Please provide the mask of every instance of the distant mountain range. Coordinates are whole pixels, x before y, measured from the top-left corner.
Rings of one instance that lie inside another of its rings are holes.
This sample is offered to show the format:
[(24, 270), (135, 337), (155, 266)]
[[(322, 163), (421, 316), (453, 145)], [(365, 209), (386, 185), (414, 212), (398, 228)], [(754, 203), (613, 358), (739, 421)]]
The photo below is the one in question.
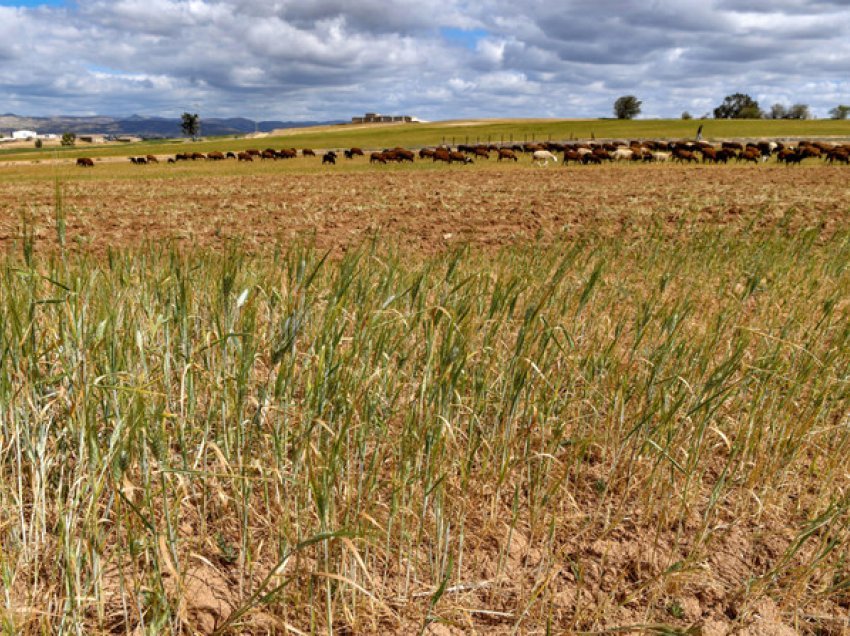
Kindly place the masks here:
[[(76, 134), (87, 134), (130, 135), (148, 138), (169, 138), (182, 136), (180, 119), (175, 118), (132, 116), (124, 118), (104, 116), (78, 117), (65, 116), (47, 117), (29, 117), (12, 114), (0, 115), (0, 136), (8, 135), (14, 130), (31, 130), (40, 134), (72, 132)], [(282, 128), (292, 128), (347, 123), (340, 120), (334, 121), (256, 121), (246, 118), (201, 118), (201, 133), (205, 136), (232, 135), (259, 132), (267, 132)]]

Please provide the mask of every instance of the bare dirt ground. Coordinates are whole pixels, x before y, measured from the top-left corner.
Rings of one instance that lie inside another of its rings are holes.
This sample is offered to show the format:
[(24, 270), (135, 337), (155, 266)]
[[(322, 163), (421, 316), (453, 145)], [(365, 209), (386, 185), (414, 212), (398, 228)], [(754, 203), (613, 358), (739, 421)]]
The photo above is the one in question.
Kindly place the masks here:
[[(221, 248), (238, 239), (247, 249), (260, 251), (297, 240), (314, 240), (317, 247), (341, 252), (374, 236), (413, 253), (434, 253), (463, 242), (488, 249), (525, 241), (596, 235), (629, 237), (655, 231), (668, 234), (714, 226), (730, 226), (743, 232), (782, 224), (792, 229), (816, 227), (826, 235), (846, 224), (850, 210), (850, 171), (844, 168), (816, 165), (793, 168), (760, 166), (693, 168), (673, 166), (616, 166), (597, 168), (506, 166), (418, 170), (370, 169), (358, 172), (333, 171), (294, 173), (237, 171), (232, 165), (212, 174), (163, 166), (144, 173), (131, 167), (68, 171), (59, 177), (69, 248), (96, 251), (168, 240), (184, 246)], [(22, 218), (32, 219), (38, 246), (56, 245), (55, 209), (56, 187), (54, 179), (29, 179), (25, 170), (19, 178), (3, 180), (0, 204), (0, 246), (8, 248), (22, 236)]]

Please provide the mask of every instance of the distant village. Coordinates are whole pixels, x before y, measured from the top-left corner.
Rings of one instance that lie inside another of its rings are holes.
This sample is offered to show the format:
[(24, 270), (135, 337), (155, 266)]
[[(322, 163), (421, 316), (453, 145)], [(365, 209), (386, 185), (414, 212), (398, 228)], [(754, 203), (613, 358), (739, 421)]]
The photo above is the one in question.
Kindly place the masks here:
[(24, 141), (41, 139), (42, 140), (54, 140), (59, 138), (59, 135), (51, 133), (43, 134), (28, 130), (20, 130), (16, 131), (11, 131), (9, 136), (0, 137), (0, 143), (4, 143), (18, 141)]
[[(19, 130), (15, 131), (11, 131), (8, 136), (0, 136), (0, 144), (5, 143), (28, 141), (57, 141), (61, 138), (61, 134), (51, 133), (39, 133), (35, 131), (27, 130)], [(112, 141), (129, 142), (136, 141), (140, 141), (142, 137), (123, 135), (97, 134), (77, 134), (74, 139), (80, 142), (97, 144)]]
[[(0, 132), (0, 144), (14, 142), (39, 141), (57, 141), (61, 138), (61, 134), (53, 133), (42, 133), (31, 130), (10, 130), (7, 135)], [(364, 115), (351, 117), (351, 124), (392, 123), (422, 123), (419, 118), (408, 115), (385, 115), (378, 113), (365, 113)], [(139, 141), (142, 137), (134, 135), (94, 134), (76, 134), (76, 141), (95, 144), (113, 141), (127, 142), (132, 141)]]

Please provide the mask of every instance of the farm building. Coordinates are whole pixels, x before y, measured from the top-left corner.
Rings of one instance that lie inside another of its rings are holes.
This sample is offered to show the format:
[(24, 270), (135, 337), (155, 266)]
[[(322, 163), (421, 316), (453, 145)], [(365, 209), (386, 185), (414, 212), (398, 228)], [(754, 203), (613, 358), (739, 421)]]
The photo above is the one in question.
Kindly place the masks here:
[(367, 113), (361, 117), (352, 117), (352, 124), (373, 123), (403, 123), (418, 122), (417, 118), (407, 115), (383, 115), (376, 113)]
[(12, 131), (12, 139), (17, 140), (23, 140), (34, 139), (38, 137), (38, 134), (34, 131), (22, 130), (17, 131)]

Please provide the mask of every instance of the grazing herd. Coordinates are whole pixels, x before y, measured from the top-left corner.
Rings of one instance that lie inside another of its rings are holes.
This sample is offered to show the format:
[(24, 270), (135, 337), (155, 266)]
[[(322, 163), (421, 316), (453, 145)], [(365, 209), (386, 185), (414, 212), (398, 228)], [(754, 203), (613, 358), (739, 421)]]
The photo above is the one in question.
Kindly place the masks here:
[[(850, 164), (850, 144), (802, 141), (790, 145), (779, 141), (739, 142), (729, 141), (714, 145), (707, 142), (638, 140), (627, 142), (623, 141), (558, 143), (552, 142), (503, 145), (460, 145), (455, 148), (440, 146), (419, 149), (418, 153), (411, 149), (396, 147), (368, 153), (369, 164), (413, 163), (417, 155), (420, 160), (466, 165), (479, 160), (488, 160), (495, 155), (497, 161), (519, 161), (519, 156), (530, 155), (532, 163), (542, 167), (561, 161), (562, 165), (599, 165), (607, 162), (680, 163), (726, 164), (732, 161), (740, 163), (761, 163), (773, 159), (788, 166), (802, 163), (805, 159), (816, 159), (831, 164)], [(200, 152), (180, 153), (166, 160), (170, 164), (192, 161), (225, 161), (231, 159), (239, 163), (268, 160), (284, 160), (299, 157), (299, 151), (295, 148), (276, 149), (268, 148), (264, 150), (252, 149), (235, 152), (212, 151), (205, 154)], [(160, 163), (155, 155), (129, 157), (133, 165), (144, 165)], [(328, 150), (321, 154), (321, 165), (335, 165), (339, 156), (336, 150)], [(342, 156), (347, 160), (367, 156), (362, 148), (353, 147), (342, 151)], [(93, 159), (82, 157), (76, 160), (76, 165), (82, 167), (94, 167)], [(301, 157), (318, 157), (314, 150), (307, 148), (300, 150)]]

